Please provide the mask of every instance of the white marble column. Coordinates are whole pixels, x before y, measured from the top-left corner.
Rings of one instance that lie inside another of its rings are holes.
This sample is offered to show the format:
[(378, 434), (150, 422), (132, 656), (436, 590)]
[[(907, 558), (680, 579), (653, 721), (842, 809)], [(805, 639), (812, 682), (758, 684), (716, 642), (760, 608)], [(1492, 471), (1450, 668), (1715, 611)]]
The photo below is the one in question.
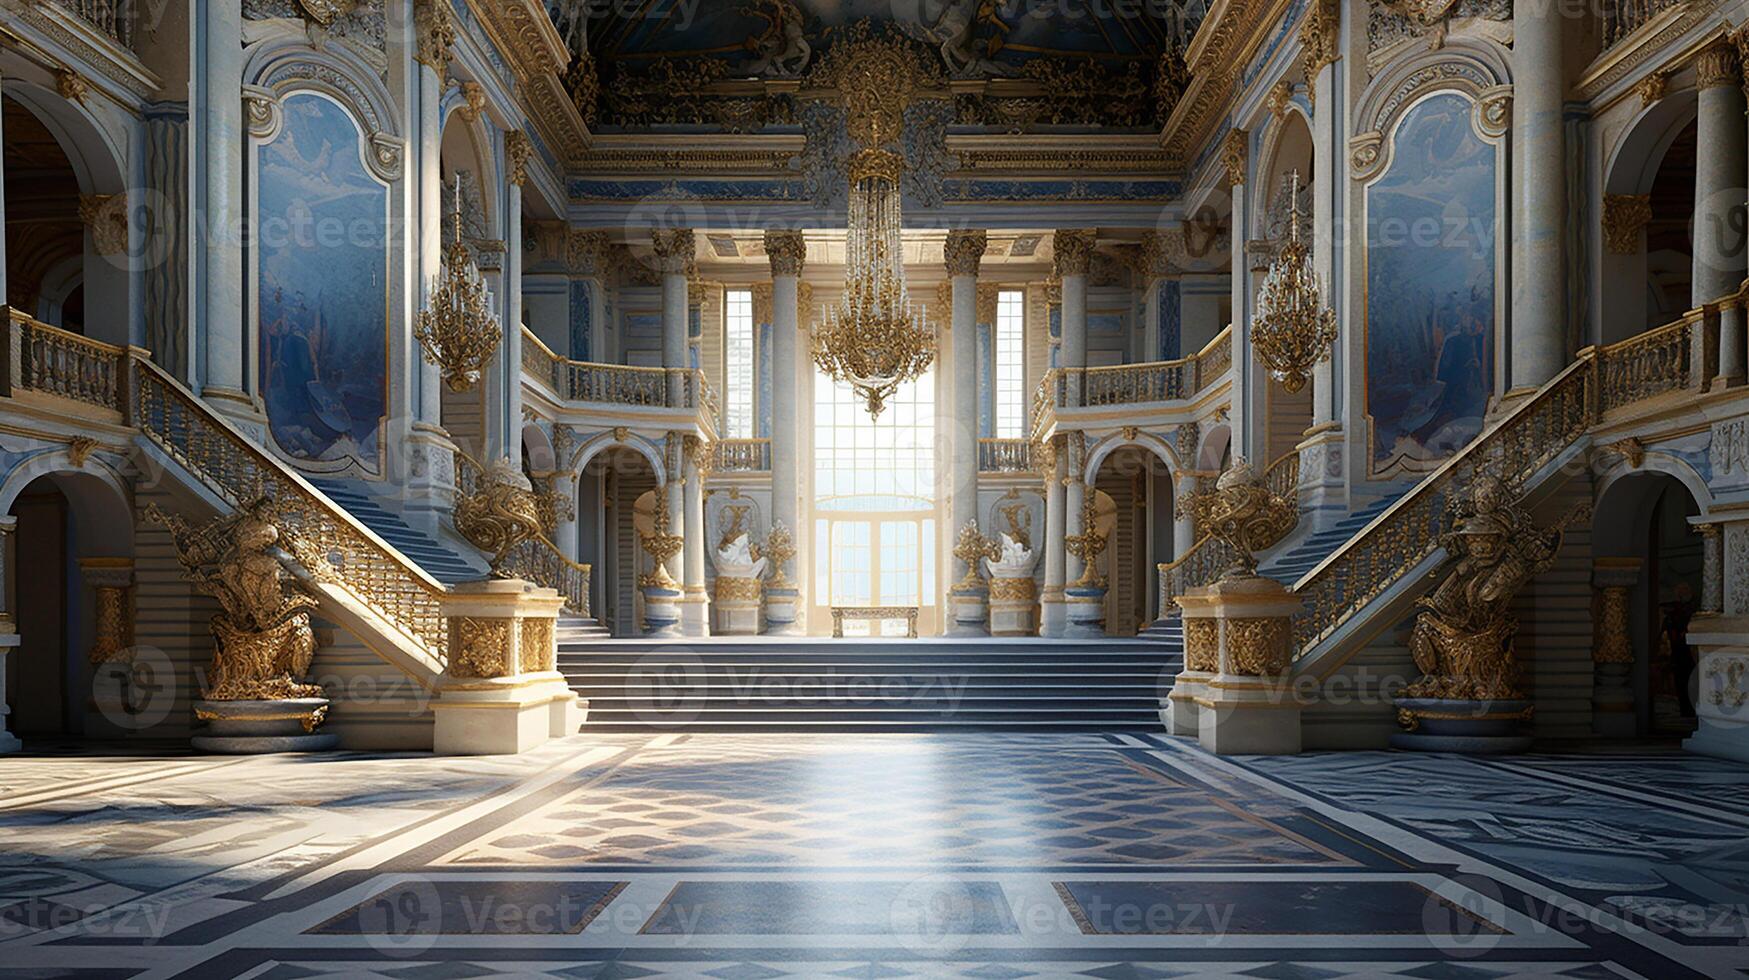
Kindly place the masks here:
[(710, 596), (706, 586), (706, 558), (705, 551), (707, 534), (704, 516), (704, 469), (700, 464), (700, 455), (704, 450), (703, 444), (690, 436), (685, 445), (683, 502), (685, 511), (685, 536), (683, 556), (683, 595), (681, 609), (681, 631), (684, 636), (701, 637), (710, 636)]
[[(663, 506), (667, 509), (669, 533), (685, 535), (687, 531), (684, 491), (685, 468), (684, 436), (676, 431), (667, 434), (664, 454), (666, 481), (659, 491)], [(676, 583), (684, 584), (684, 549), (668, 559), (663, 565)]]
[[(1336, 83), (1336, 57), (1340, 28), (1340, 3), (1314, 3), (1300, 36), (1312, 105), (1313, 160), (1310, 181), (1312, 204), (1312, 267), (1322, 287), (1324, 302), (1336, 311), (1342, 323), (1344, 291), (1339, 287), (1342, 211), (1346, 196), (1345, 156), (1341, 151), (1343, 131), (1342, 117), (1347, 108)], [(1300, 445), (1301, 505), (1319, 520), (1323, 514), (1332, 518), (1347, 511), (1343, 461), (1342, 386), (1344, 382), (1341, 359), (1345, 341), (1339, 335), (1329, 358), (1315, 364), (1311, 375), (1312, 423)]]
[(1515, 4), (1514, 16), (1512, 134), (1513, 159), (1514, 245), (1509, 387), (1516, 391), (1538, 388), (1562, 369), (1567, 361), (1567, 290), (1565, 202), (1568, 191), (1563, 110), (1566, 92), (1562, 39), (1567, 20), (1558, 4), (1540, 2)]
[[(7, 296), (6, 253), (5, 234), (4, 234), (6, 210), (3, 190), (5, 174), (3, 158), (0, 158), (0, 302), (4, 302)], [(0, 670), (0, 694), (3, 694), (4, 683), (3, 670)], [(3, 718), (0, 718), (0, 739), (5, 739)], [(3, 94), (5, 83), (4, 75), (0, 75), (0, 94)], [(0, 142), (4, 139), (3, 126), (0, 126)], [(4, 710), (4, 700), (0, 697), (0, 710)], [(0, 659), (0, 667), (3, 667), (3, 659)]]
[[(1083, 512), (1088, 490), (1083, 478), (1085, 463), (1085, 437), (1080, 431), (1065, 434), (1062, 453), (1065, 458), (1064, 497), (1064, 538), (1082, 533), (1084, 529)], [(1065, 585), (1071, 585), (1080, 578), (1084, 570), (1083, 562), (1065, 549), (1063, 563)]]
[(1724, 610), (1724, 581), (1722, 525), (1706, 521), (1696, 521), (1691, 526), (1702, 538), (1703, 579), (1698, 611), (1702, 615), (1718, 615)]
[(244, 262), (241, 236), (244, 216), (245, 129), (242, 106), (243, 55), (241, 10), (238, 4), (212, 3), (199, 6), (201, 57), (197, 62), (201, 100), (197, 113), (199, 157), (195, 171), (203, 184), (196, 246), (201, 284), (195, 321), (203, 332), (201, 395), (232, 414), (256, 414), (246, 392), (246, 323), (244, 313)]
[(1186, 556), (1196, 543), (1196, 524), (1189, 506), (1189, 498), (1197, 492), (1199, 479), (1196, 473), (1183, 473), (1176, 476), (1174, 488), (1173, 555), (1174, 562)]
[(554, 523), (553, 542), (564, 556), (573, 561), (578, 561), (580, 555), (578, 488), (577, 481), (570, 473), (558, 472), (551, 475), (550, 490), (557, 496), (556, 507), (557, 516)]
[(1043, 539), (1045, 570), (1040, 615), (1039, 635), (1047, 637), (1062, 637), (1066, 623), (1063, 588), (1065, 583), (1065, 482), (1067, 475), (1067, 455), (1059, 441), (1049, 449), (1050, 461), (1044, 472), (1046, 505), (1045, 532)]
[[(1254, 308), (1253, 258), (1246, 250), (1248, 221), (1251, 197), (1248, 191), (1250, 133), (1236, 128), (1228, 133), (1222, 144), (1222, 155), (1230, 203), (1230, 321), (1232, 328), (1230, 339), (1234, 381), (1230, 403), (1229, 422), (1234, 455), (1253, 455), (1253, 443), (1261, 445), (1266, 439), (1267, 422), (1264, 410), (1267, 377), (1251, 355), (1250, 326)], [(1261, 201), (1266, 196), (1261, 193), (1256, 196)]]
[(684, 388), (683, 371), (688, 368), (687, 341), (689, 310), (688, 269), (695, 256), (695, 238), (692, 229), (657, 229), (652, 232), (652, 241), (662, 274), (662, 348), (663, 366), (671, 371), (668, 378), (671, 406), (679, 406)]
[[(798, 301), (799, 279), (806, 261), (806, 244), (801, 231), (768, 230), (763, 237), (772, 277), (772, 307), (771, 520), (796, 534), (801, 524), (800, 487), (800, 420), (806, 414), (800, 411), (797, 380), (800, 334)], [(787, 575), (791, 588), (767, 588), (766, 632), (780, 635), (802, 633), (804, 626), (803, 576), (798, 568), (773, 570), (773, 578)]]
[[(419, 310), (428, 309), (442, 273), (443, 179), (441, 168), (442, 115), (441, 102), (447, 74), (449, 51), (455, 40), (455, 28), (444, 0), (418, 0), (415, 6), (416, 54), (419, 97), (419, 129), (416, 135), (419, 205)], [(442, 380), (439, 367), (426, 359), (420, 350), (419, 391), (416, 427), (441, 433)]]
[[(1745, 264), (1740, 225), (1745, 202), (1745, 105), (1737, 54), (1730, 44), (1722, 39), (1702, 51), (1695, 62), (1698, 94), (1697, 145), (1703, 149), (1696, 157), (1696, 209), (1693, 225), (1692, 306), (1697, 308), (1736, 294), (1744, 281)], [(1743, 312), (1741, 305), (1733, 301), (1720, 304), (1717, 320), (1718, 371), (1712, 382), (1715, 388), (1742, 384), (1745, 378)]]
[(506, 133), (505, 147), (506, 173), (508, 178), (505, 229), (507, 247), (504, 266), (505, 315), (501, 353), (502, 362), (492, 374), (501, 379), (502, 397), (491, 401), (501, 416), (493, 430), (502, 444), (491, 456), (507, 456), (520, 467), (522, 457), (522, 315), (523, 303), (522, 194), (532, 153), (532, 143), (524, 132), (517, 130)]
[[(977, 285), (978, 268), (988, 240), (983, 230), (950, 230), (944, 246), (945, 267), (951, 284), (951, 384), (948, 391), (951, 407), (946, 444), (948, 456), (949, 540), (956, 540), (964, 527), (977, 524), (979, 407), (978, 398)], [(958, 604), (950, 597), (945, 607), (952, 611), (948, 631), (956, 636), (987, 632), (987, 624), (970, 621), (985, 604), (984, 596)], [(951, 591), (966, 573), (956, 558), (953, 574), (944, 577), (945, 591)], [(981, 570), (974, 568), (969, 570), (975, 575)]]
[(1092, 230), (1059, 230), (1053, 237), (1055, 271), (1060, 281), (1062, 297), (1060, 318), (1061, 340), (1059, 366), (1069, 371), (1066, 402), (1069, 407), (1080, 406), (1083, 380), (1080, 373), (1087, 365), (1086, 344), (1087, 278), (1096, 238)]

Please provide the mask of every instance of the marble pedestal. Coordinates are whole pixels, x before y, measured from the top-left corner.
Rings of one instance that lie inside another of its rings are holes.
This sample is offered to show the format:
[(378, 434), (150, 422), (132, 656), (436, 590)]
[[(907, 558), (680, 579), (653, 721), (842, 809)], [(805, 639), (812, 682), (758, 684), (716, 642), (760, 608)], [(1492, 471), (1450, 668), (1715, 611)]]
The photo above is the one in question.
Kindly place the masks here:
[(1083, 639), (1105, 638), (1105, 588), (1092, 586), (1070, 586), (1065, 588), (1065, 628), (1063, 634), (1066, 638)]
[(708, 596), (701, 587), (694, 592), (690, 587), (680, 602), (680, 635), (687, 637), (708, 637), (711, 633), (710, 626), (711, 610)]
[(983, 588), (957, 587), (949, 593), (950, 621), (945, 635), (952, 636), (980, 636), (988, 634), (988, 594)]
[(650, 585), (642, 588), (644, 599), (644, 635), (652, 637), (677, 637), (681, 635), (681, 592), (678, 586), (664, 586)]
[(717, 635), (745, 636), (759, 634), (761, 604), (760, 579), (719, 576), (716, 582), (716, 597), (712, 604), (716, 617), (715, 631)]
[(492, 580), (454, 585), (442, 605), (450, 627), (449, 659), (433, 704), (433, 751), (440, 755), (512, 754), (530, 750), (550, 739), (575, 734), (586, 719), (588, 702), (571, 691), (565, 677), (556, 670), (556, 620), (564, 602), (555, 590), (519, 580)]
[(1040, 599), (1039, 610), (1039, 625), (1038, 634), (1042, 637), (1061, 637), (1065, 635), (1067, 624), (1067, 612), (1065, 600), (1061, 592), (1053, 594), (1048, 592)]
[(1032, 635), (1035, 629), (1034, 616), (1037, 606), (1033, 578), (998, 578), (991, 581), (989, 605), (989, 633), (994, 636), (1019, 636)]
[(220, 701), (200, 700), (194, 701), (195, 716), (207, 726), (190, 740), (193, 747), (201, 751), (225, 754), (254, 754), (319, 751), (335, 748), (339, 741), (338, 735), (316, 731), (326, 717), (331, 702), (326, 698), (310, 698)]
[(1399, 719), (1409, 730), (1393, 734), (1389, 741), (1393, 748), (1409, 750), (1490, 754), (1516, 753), (1530, 749), (1533, 739), (1519, 732), (1521, 723), (1530, 716), (1532, 705), (1528, 700), (1480, 700), (1429, 698), (1398, 698), (1395, 702)]
[[(1300, 704), (1291, 685), (1292, 617), (1303, 604), (1277, 581), (1259, 576), (1233, 576), (1177, 597), (1185, 625), (1187, 667), (1198, 668), (1188, 680), (1199, 689), (1194, 695), (1197, 738), (1204, 749), (1217, 754), (1297, 754), (1301, 749)], [(1174, 706), (1172, 723), (1175, 730), (1181, 724)]]
[[(1688, 638), (1697, 653), (1695, 676), (1698, 682), (1695, 700), (1699, 728), (1683, 743), (1683, 749), (1749, 763), (1749, 615), (1709, 615), (1695, 617), (1690, 624)], [(1749, 570), (1736, 570), (1734, 574), (1749, 575)]]
[(1178, 674), (1170, 691), (1161, 706), (1161, 719), (1168, 733), (1174, 735), (1195, 737), (1200, 735), (1199, 707), (1197, 700), (1205, 695), (1208, 682), (1215, 674), (1205, 671), (1194, 671), (1186, 669)]

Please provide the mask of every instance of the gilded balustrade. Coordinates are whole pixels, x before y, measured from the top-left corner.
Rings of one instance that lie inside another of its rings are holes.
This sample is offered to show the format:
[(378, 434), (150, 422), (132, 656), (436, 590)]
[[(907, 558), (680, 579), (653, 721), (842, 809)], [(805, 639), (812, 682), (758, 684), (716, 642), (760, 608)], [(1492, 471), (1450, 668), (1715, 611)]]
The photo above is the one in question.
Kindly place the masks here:
[(133, 48), (135, 11), (139, 5), (131, 0), (54, 0), (55, 4), (63, 8), (129, 50)]
[(1032, 420), (1035, 433), (1041, 428), (1051, 411), (1069, 406), (1071, 392), (1079, 381), (1080, 407), (1095, 407), (1181, 400), (1195, 396), (1228, 372), (1232, 366), (1231, 329), (1229, 325), (1198, 353), (1177, 360), (1090, 368), (1056, 368), (1046, 372), (1034, 394)]
[(979, 462), (979, 471), (986, 473), (1032, 473), (1034, 469), (1031, 440), (1015, 438), (980, 438), (978, 446)]
[(9, 361), (6, 380), (11, 386), (58, 396), (107, 409), (121, 410), (128, 352), (126, 348), (103, 343), (35, 320), (14, 309), (7, 308), (12, 329), (6, 352)]
[[(506, 571), (541, 586), (557, 590), (564, 599), (567, 608), (583, 616), (590, 616), (590, 588), (591, 566), (571, 561), (548, 537), (540, 536), (521, 541), (508, 552), (504, 566)], [(484, 470), (480, 463), (458, 448), (454, 455), (457, 492), (464, 496), (478, 492), (484, 478)]]
[(716, 472), (765, 472), (771, 469), (770, 439), (725, 438), (714, 441), (715, 457), (711, 468)]
[(263, 496), (271, 498), (282, 526), (308, 547), (309, 553), (326, 559), (330, 568), (310, 568), (311, 575), (340, 584), (422, 646), (439, 662), (447, 661), (448, 631), (440, 600), (446, 588), (401, 555), (277, 459), (273, 458), (150, 361), (132, 357), (134, 417), (142, 436), (235, 507)]
[(1413, 570), (1438, 547), (1440, 536), (1455, 529), (1460, 502), (1476, 476), (1485, 472), (1515, 487), (1555, 459), (1598, 420), (1598, 354), (1591, 350), (1423, 481), (1299, 581), (1293, 591), (1305, 601), (1305, 612), (1295, 620), (1296, 646), (1303, 654)]
[(1697, 327), (1704, 328), (1704, 320), (1698, 314), (1600, 349), (1597, 353), (1599, 376), (1598, 387), (1600, 411), (1606, 412), (1662, 394), (1687, 388), (1690, 384), (1693, 333)]
[(524, 326), (522, 336), (523, 342), (521, 346), (522, 366), (525, 373), (535, 377), (548, 387), (556, 391), (560, 390), (559, 380), (565, 360), (550, 349), (530, 330)]

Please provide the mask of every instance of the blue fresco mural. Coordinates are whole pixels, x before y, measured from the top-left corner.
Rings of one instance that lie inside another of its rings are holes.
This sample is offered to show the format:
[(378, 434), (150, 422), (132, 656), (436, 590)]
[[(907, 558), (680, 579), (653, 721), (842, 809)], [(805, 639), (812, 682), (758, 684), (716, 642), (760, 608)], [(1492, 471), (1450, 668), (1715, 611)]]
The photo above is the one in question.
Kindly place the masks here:
[(1497, 205), (1495, 148), (1478, 137), (1472, 127), (1472, 102), (1454, 92), (1427, 98), (1406, 112), (1396, 130), (1390, 168), (1367, 192), (1368, 227), (1366, 333), (1367, 407), (1373, 422), (1372, 464), (1375, 472), (1432, 463), (1450, 456), (1479, 434), (1493, 386)]
[(342, 106), (318, 94), (295, 94), (284, 100), (284, 130), (259, 148), (256, 240), (259, 256), (257, 311), (260, 328), (260, 377), (271, 433), (279, 448), (294, 459), (339, 464), (354, 461), (372, 476), (382, 472), (378, 428), (387, 411), (387, 188), (364, 170), (362, 133)]

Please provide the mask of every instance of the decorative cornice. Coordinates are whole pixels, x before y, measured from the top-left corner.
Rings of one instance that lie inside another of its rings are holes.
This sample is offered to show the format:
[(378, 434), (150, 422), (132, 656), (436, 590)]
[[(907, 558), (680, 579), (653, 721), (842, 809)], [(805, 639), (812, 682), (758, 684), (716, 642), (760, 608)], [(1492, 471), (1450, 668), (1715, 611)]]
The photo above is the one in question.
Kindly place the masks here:
[(766, 230), (764, 234), (764, 246), (769, 262), (772, 276), (801, 276), (806, 258), (806, 245), (803, 233), (795, 230)]
[(521, 186), (526, 183), (528, 176), (528, 166), (533, 154), (532, 142), (523, 130), (512, 130), (505, 134), (506, 171), (509, 183)]
[(592, 138), (563, 81), (572, 56), (541, 0), (467, 0), (470, 11), (520, 80), (523, 98), (541, 138), (574, 167), (588, 150)]
[(1169, 157), (1180, 165), (1212, 138), (1227, 106), (1235, 99), (1243, 68), (1254, 51), (1268, 38), (1270, 26), (1275, 24), (1290, 10), (1291, 0), (1215, 0), (1193, 39), (1186, 57), (1191, 84), (1162, 130), (1160, 144)]
[(977, 275), (981, 259), (987, 249), (987, 233), (982, 230), (955, 229), (949, 232), (944, 245), (944, 265), (948, 276)]
[(1066, 229), (1055, 232), (1053, 239), (1054, 267), (1058, 278), (1070, 275), (1086, 275), (1089, 270), (1096, 239), (1093, 230), (1080, 230)]

